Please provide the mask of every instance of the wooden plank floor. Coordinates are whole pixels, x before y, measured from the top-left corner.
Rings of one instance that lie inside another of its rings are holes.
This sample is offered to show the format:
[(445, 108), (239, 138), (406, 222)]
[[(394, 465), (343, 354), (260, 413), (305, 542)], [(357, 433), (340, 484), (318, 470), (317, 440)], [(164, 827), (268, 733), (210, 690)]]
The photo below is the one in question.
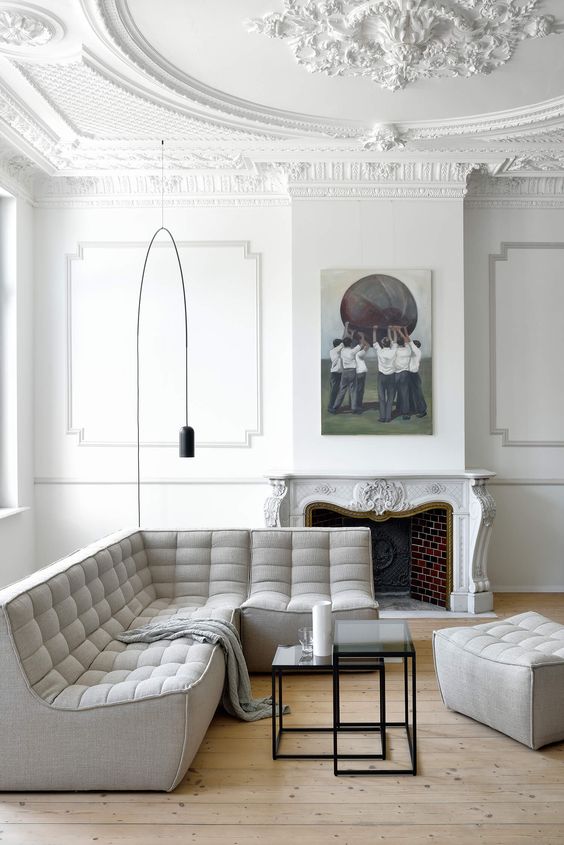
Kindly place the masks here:
[[(366, 845), (370, 843), (476, 845), (564, 845), (564, 742), (535, 752), (484, 726), (443, 708), (432, 669), (431, 630), (449, 624), (473, 624), (474, 620), (409, 620), (418, 655), (419, 776), (334, 778), (330, 761), (271, 761), (269, 720), (245, 725), (222, 714), (216, 716), (186, 779), (173, 794), (137, 793), (5, 794), (0, 797), (0, 842), (6, 845), (113, 845), (165, 843), (220, 845), (328, 845)], [(323, 725), (329, 721), (331, 701), (328, 677), (312, 676), (287, 679), (285, 686), (294, 722)], [(496, 595), (496, 611), (501, 618), (532, 608), (564, 624), (564, 595), (545, 594), (536, 596)], [(368, 688), (375, 682), (369, 675), (347, 675), (342, 700), (351, 719), (366, 718), (374, 700)], [(392, 714), (401, 707), (401, 675), (394, 665), (388, 675), (388, 698)], [(391, 736), (392, 755), (397, 762), (408, 758), (400, 734)], [(300, 746), (319, 747), (328, 740), (322, 736), (297, 737)], [(269, 678), (259, 675), (252, 680), (256, 695), (269, 692)]]

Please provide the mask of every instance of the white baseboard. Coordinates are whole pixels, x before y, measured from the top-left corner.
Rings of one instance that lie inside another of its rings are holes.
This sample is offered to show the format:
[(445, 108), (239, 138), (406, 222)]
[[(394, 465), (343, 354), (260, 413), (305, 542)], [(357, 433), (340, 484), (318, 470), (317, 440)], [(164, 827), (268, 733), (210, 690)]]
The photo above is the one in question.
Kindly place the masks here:
[(564, 593), (564, 584), (559, 585), (511, 586), (507, 586), (491, 585), (492, 592), (497, 593)]

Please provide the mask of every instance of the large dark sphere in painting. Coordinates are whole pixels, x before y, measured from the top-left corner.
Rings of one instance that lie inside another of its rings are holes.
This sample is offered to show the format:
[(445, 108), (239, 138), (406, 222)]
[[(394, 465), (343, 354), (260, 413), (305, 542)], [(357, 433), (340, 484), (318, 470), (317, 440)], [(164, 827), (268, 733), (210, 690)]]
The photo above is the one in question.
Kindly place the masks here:
[(340, 312), (343, 324), (348, 323), (351, 330), (364, 332), (367, 339), (371, 343), (373, 326), (378, 325), (378, 340), (383, 336), (390, 325), (404, 326), (410, 335), (417, 324), (417, 306), (414, 298), (407, 286), (397, 278), (382, 274), (372, 274), (358, 280), (348, 288), (342, 298)]

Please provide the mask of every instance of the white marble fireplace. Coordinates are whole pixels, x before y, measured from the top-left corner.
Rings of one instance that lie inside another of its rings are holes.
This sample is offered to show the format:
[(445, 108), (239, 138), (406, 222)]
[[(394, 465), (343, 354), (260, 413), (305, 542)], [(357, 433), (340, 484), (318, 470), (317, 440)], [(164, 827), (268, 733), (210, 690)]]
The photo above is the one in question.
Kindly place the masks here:
[(455, 474), (425, 475), (388, 475), (384, 477), (357, 475), (312, 475), (274, 474), (269, 477), (272, 491), (265, 503), (265, 522), (268, 527), (305, 525), (307, 511), (314, 503), (319, 506), (328, 505), (344, 510), (384, 518), (388, 515), (404, 513), (406, 517), (424, 507), (447, 506), (452, 516), (451, 561), (449, 609), (454, 612), (480, 613), (493, 610), (493, 598), (487, 573), (487, 557), (490, 534), (496, 511), (494, 500), (486, 485), (494, 473), (482, 470), (472, 470)]

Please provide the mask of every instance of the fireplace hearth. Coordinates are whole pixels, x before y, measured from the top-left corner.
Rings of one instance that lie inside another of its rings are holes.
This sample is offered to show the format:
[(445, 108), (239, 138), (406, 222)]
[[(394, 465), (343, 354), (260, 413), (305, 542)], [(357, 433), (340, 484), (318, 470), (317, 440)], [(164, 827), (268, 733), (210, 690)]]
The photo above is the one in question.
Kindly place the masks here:
[(364, 513), (331, 506), (324, 503), (311, 503), (306, 507), (305, 524), (312, 527), (352, 527), (361, 525), (370, 528), (372, 539), (372, 552), (374, 571), (374, 588), (377, 595), (409, 596), (419, 601), (445, 608), (449, 607), (450, 587), (452, 580), (452, 510), (450, 506), (438, 504), (387, 518), (368, 515)]

